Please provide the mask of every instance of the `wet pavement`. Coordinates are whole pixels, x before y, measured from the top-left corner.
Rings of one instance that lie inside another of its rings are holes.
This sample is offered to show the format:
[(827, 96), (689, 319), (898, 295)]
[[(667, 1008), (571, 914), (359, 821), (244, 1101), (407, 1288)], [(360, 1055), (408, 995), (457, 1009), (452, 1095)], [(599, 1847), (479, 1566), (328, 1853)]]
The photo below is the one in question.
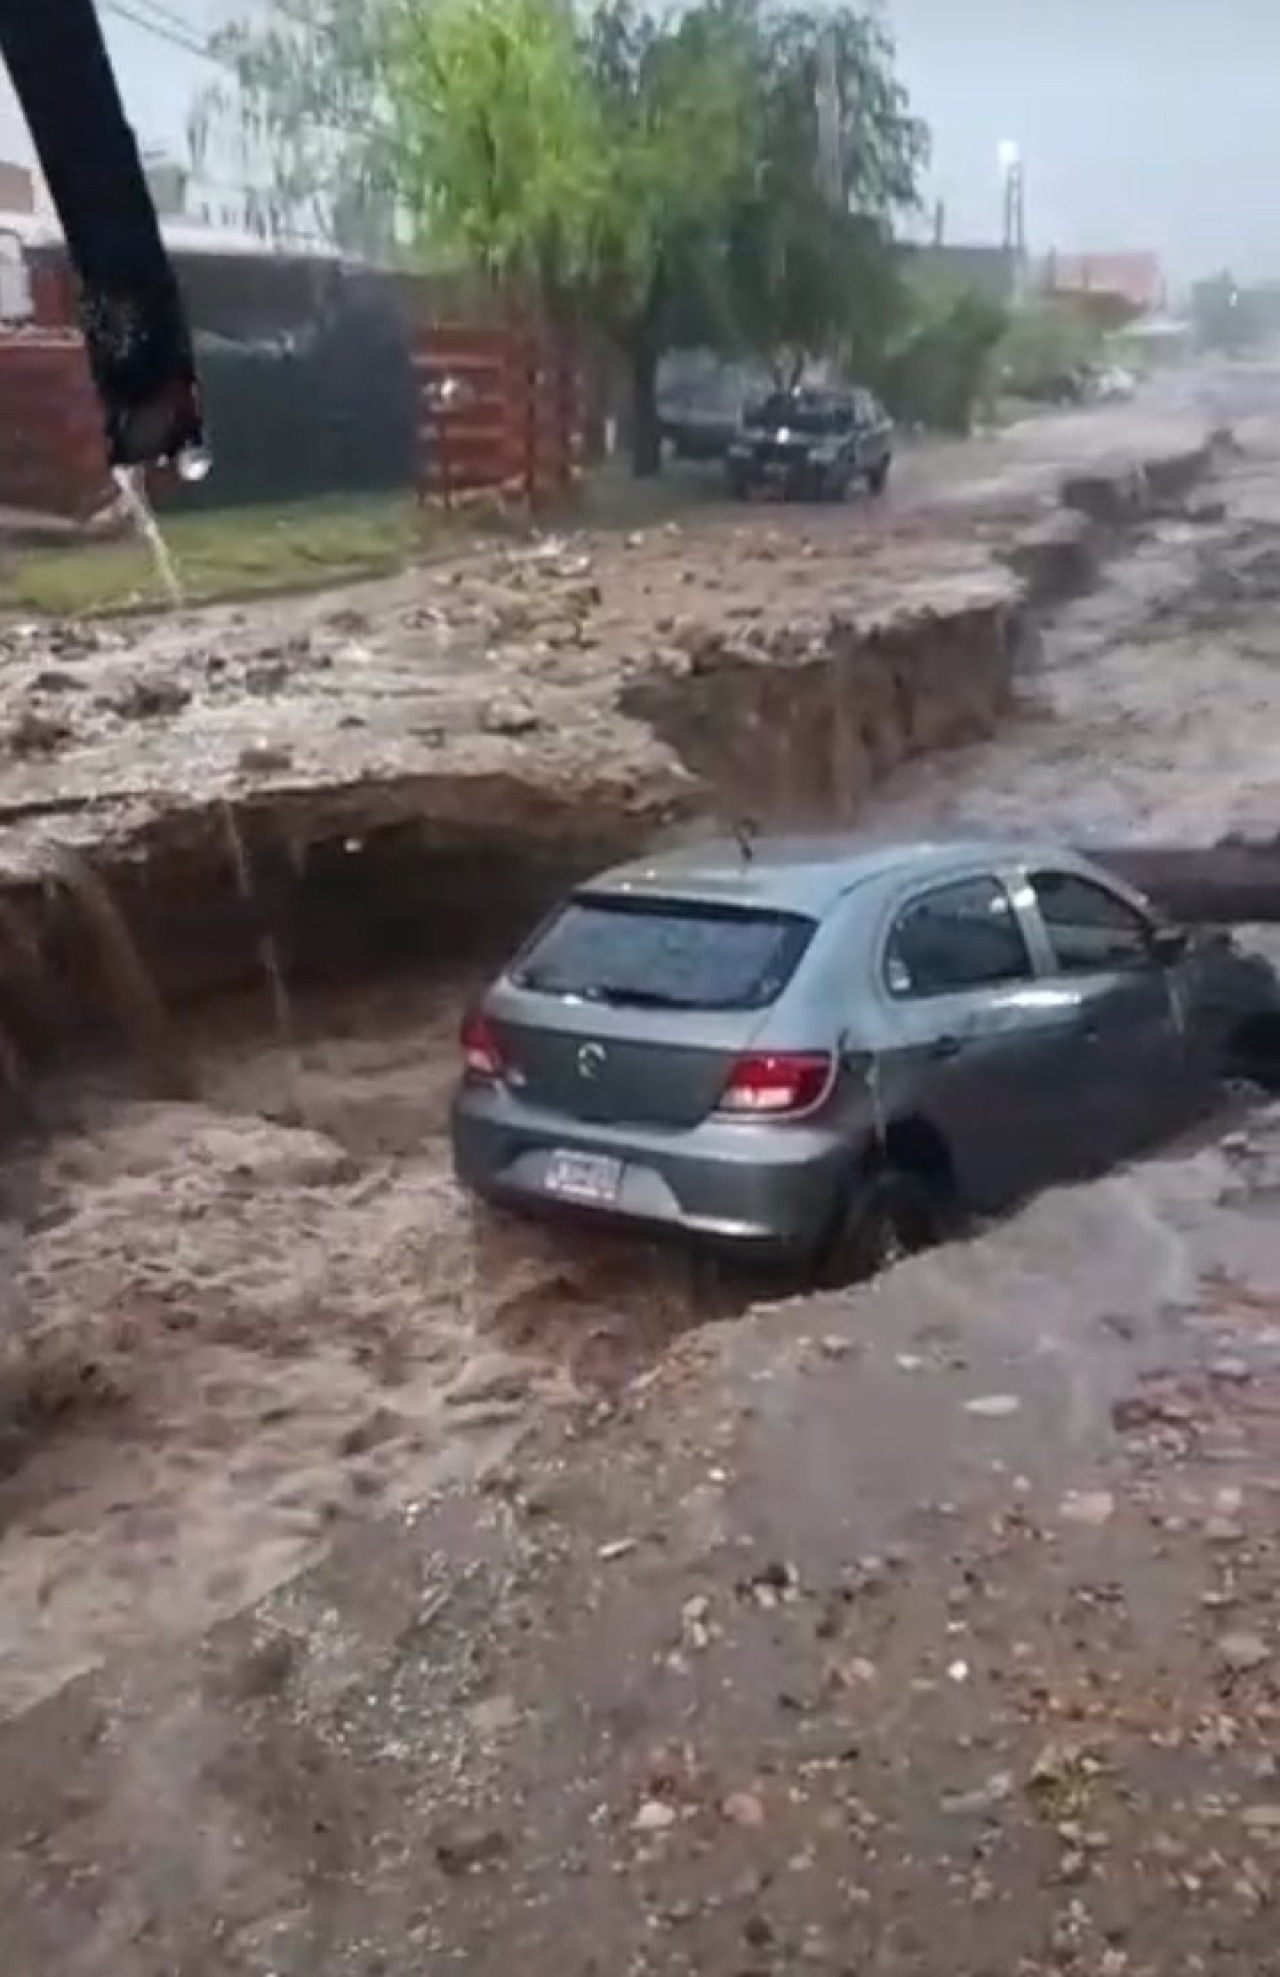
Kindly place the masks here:
[[(1274, 1536), (1280, 1473), (1280, 1114), (1260, 1108), (1135, 1171), (1046, 1197), (997, 1229), (827, 1299), (710, 1312), (671, 1261), (478, 1224), (446, 1177), (440, 1136), (455, 1016), (470, 983), (456, 976), (300, 1007), (293, 1040), (254, 1037), (232, 1011), (199, 1037), (200, 1105), (155, 1105), (107, 1082), (50, 1097), (61, 1128), (8, 1178), (24, 1223), (7, 1284), (36, 1406), (5, 1445), (0, 1562), (0, 1904), (17, 1977), (205, 1977), (432, 1971), (838, 1973), (843, 1977), (1260, 1977), (1280, 1967), (1271, 1914), (1280, 1836), (1280, 1671)], [(1102, 837), (1273, 818), (1279, 703), (1265, 537), (1280, 515), (1280, 446), (1231, 469), (1224, 525), (1160, 524), (1093, 596), (1059, 614), (1000, 738), (902, 772), (868, 822), (915, 830), (957, 820)]]

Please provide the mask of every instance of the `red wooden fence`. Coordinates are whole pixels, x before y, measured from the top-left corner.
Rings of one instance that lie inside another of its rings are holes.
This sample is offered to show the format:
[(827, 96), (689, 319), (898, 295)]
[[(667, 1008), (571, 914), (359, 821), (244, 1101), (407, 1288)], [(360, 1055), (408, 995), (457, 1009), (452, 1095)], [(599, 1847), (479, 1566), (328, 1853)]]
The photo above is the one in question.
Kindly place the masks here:
[(535, 506), (567, 493), (579, 476), (581, 457), (581, 383), (568, 353), (550, 338), (513, 325), (435, 324), (421, 331), (413, 353), (418, 384), (418, 497), (448, 504), (481, 492), (521, 499)]
[[(579, 477), (581, 453), (581, 395), (579, 378), (566, 353), (549, 340), (514, 326), (439, 324), (421, 329), (414, 338), (414, 366), (417, 379), (417, 490), (420, 498), (450, 503), (482, 491), (538, 505), (565, 494)], [(39, 322), (28, 327), (0, 329), (0, 506), (81, 520), (94, 513), (109, 493), (101, 417), (78, 331)]]

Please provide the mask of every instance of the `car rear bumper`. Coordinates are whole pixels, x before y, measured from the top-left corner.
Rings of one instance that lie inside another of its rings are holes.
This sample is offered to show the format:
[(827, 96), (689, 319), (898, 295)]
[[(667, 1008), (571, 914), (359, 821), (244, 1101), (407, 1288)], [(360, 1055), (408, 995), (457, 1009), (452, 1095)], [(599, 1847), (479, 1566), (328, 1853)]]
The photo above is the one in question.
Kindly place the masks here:
[[(814, 1125), (709, 1120), (689, 1131), (606, 1127), (537, 1112), (503, 1092), (478, 1087), (461, 1089), (455, 1100), (450, 1128), (455, 1171), (461, 1183), (487, 1200), (550, 1215), (565, 1212), (675, 1235), (729, 1251), (801, 1258), (814, 1252), (830, 1223), (850, 1158), (843, 1141)], [(617, 1192), (609, 1201), (591, 1202), (556, 1192), (548, 1183), (555, 1153), (601, 1155), (622, 1164)]]

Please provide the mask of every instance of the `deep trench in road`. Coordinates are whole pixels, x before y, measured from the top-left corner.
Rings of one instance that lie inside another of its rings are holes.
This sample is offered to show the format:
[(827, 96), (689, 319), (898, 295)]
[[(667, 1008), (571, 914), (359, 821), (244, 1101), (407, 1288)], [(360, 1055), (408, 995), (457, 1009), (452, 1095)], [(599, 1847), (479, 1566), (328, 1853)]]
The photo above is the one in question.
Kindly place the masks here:
[[(711, 1288), (669, 1250), (484, 1217), (457, 1193), (443, 1137), (460, 1011), (493, 962), (581, 862), (548, 853), (513, 861), (509, 841), (434, 863), (394, 831), (335, 843), (291, 892), (288, 986), (282, 999), (268, 944), (261, 980), (205, 1002), (181, 1024), (182, 1087), (164, 1048), (141, 1081), (137, 1067), (74, 1061), (41, 1082), (6, 1169), (6, 1411), (0, 1437), (0, 1713), (25, 1706), (111, 1646), (196, 1629), (280, 1581), (341, 1525), (473, 1476), (511, 1451), (532, 1413), (618, 1390), (691, 1326), (742, 1311), (760, 1287), (727, 1276)], [(1055, 611), (998, 733), (903, 766), (858, 811), (869, 829), (1057, 830), (1074, 843), (1213, 839), (1236, 827), (1271, 832), (1268, 736), (1280, 732), (1280, 472), (1257, 460), (1233, 468), (1231, 522), (1213, 529), (1175, 519), (1146, 529), (1093, 592)], [(172, 917), (172, 885), (153, 910)]]

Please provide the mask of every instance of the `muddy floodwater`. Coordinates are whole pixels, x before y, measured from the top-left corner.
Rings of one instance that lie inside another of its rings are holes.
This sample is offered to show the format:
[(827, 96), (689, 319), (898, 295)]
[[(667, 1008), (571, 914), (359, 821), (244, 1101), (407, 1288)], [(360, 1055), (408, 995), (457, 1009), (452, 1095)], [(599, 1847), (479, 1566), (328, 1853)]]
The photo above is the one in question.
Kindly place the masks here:
[[(478, 1472), (503, 1455), (535, 1413), (620, 1384), (688, 1327), (742, 1308), (751, 1292), (728, 1286), (713, 1310), (678, 1259), (639, 1245), (541, 1232), (479, 1215), (452, 1184), (444, 1135), (459, 1016), (482, 973), (441, 964), (379, 986), (298, 999), (284, 1035), (268, 1021), (269, 1000), (232, 1002), (191, 1029), (197, 1101), (139, 1098), (126, 1076), (52, 1088), (43, 1100), (55, 1130), (11, 1168), (7, 1310), (22, 1404), (5, 1436), (0, 1494), (0, 1708), (19, 1707), (117, 1644), (188, 1631), (274, 1585), (339, 1528)], [(1280, 556), (1267, 548), (1280, 519), (1280, 465), (1252, 457), (1231, 466), (1229, 524), (1160, 523), (1114, 562), (1095, 593), (1058, 610), (998, 737), (903, 770), (864, 810), (867, 829), (1060, 829), (1074, 841), (1211, 836), (1266, 820), (1280, 742), (1280, 648), (1271, 591), (1280, 591)]]
[[(269, 980), (192, 1015), (182, 1028), (191, 1096), (156, 1097), (135, 1065), (83, 1066), (41, 1082), (4, 1172), (0, 1471), (0, 1700), (8, 1808), (0, 1817), (0, 1890), (21, 1977), (222, 1973), (562, 1972), (565, 1943), (587, 1931), (572, 1969), (752, 1976), (811, 1967), (851, 1977), (1259, 1977), (1278, 1968), (1271, 1931), (1280, 1822), (1274, 1511), (1280, 1468), (1280, 1144), (1274, 1111), (1242, 1091), (1197, 1135), (1136, 1170), (1044, 1197), (1002, 1225), (845, 1294), (775, 1303), (639, 1243), (540, 1230), (479, 1213), (451, 1181), (445, 1133), (459, 1019), (486, 965), (446, 955), (336, 989)], [(1086, 593), (1045, 613), (996, 733), (898, 766), (858, 810), (867, 831), (1053, 831), (1077, 845), (1275, 835), (1280, 769), (1280, 432), (1259, 418), (1200, 513), (1152, 515)], [(721, 521), (681, 540), (675, 589), (723, 583)], [(1044, 474), (1028, 437), (996, 492)], [(771, 552), (788, 573), (785, 517)], [(938, 503), (961, 499), (939, 466)]]

